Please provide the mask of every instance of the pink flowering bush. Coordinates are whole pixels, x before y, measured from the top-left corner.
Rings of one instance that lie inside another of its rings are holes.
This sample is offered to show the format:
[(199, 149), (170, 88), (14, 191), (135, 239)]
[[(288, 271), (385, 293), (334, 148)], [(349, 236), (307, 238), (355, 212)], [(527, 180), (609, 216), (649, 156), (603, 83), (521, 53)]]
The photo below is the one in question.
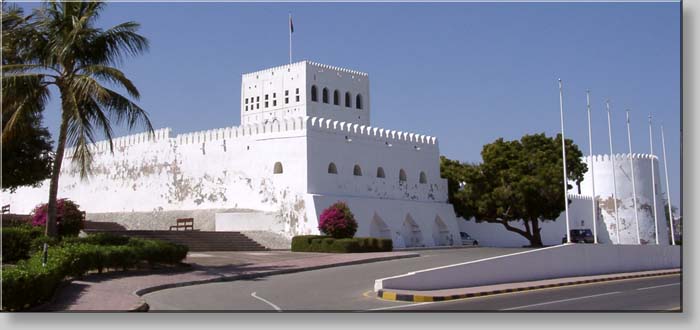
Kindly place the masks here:
[(352, 238), (357, 230), (357, 223), (352, 213), (348, 207), (344, 202), (337, 202), (323, 211), (320, 216), (319, 227), (318, 227), (321, 232), (334, 238)]
[[(77, 235), (82, 228), (83, 230), (83, 217), (78, 205), (72, 201), (66, 198), (57, 200), (57, 228), (59, 236), (73, 235)], [(48, 204), (40, 204), (32, 211), (32, 226), (45, 226), (48, 218)]]

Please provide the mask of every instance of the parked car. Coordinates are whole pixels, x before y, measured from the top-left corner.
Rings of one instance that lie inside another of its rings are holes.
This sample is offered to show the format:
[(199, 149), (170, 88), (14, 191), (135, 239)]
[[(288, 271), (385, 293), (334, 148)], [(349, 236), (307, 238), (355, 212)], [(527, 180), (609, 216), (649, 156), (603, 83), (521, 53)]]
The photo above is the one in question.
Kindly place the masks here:
[(470, 235), (465, 232), (460, 232), (461, 242), (462, 240), (462, 245), (469, 245), (476, 246), (479, 244), (477, 240), (473, 239)]
[[(594, 237), (592, 231), (589, 229), (570, 229), (571, 243), (587, 243), (591, 244), (594, 243)], [(567, 238), (565, 235), (562, 239), (562, 244), (567, 243)]]

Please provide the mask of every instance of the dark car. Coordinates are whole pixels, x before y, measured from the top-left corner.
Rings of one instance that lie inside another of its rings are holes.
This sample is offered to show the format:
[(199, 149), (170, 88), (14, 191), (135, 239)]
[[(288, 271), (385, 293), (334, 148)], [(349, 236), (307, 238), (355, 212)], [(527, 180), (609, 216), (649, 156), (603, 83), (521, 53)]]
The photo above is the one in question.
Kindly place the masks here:
[[(589, 229), (570, 229), (571, 243), (588, 243), (590, 244), (594, 243), (594, 237), (592, 231)], [(567, 239), (565, 235), (562, 239), (562, 244), (567, 243)]]
[(460, 232), (460, 236), (462, 243), (462, 245), (469, 245), (476, 246), (479, 244), (477, 240), (471, 237), (468, 233), (464, 232)]

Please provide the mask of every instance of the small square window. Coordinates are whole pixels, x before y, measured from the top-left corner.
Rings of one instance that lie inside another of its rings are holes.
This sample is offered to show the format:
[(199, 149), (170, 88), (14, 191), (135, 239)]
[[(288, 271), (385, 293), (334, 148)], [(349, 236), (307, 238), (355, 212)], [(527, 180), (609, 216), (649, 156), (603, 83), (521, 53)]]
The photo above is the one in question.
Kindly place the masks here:
[(285, 104), (288, 104), (289, 102), (289, 98), (287, 98), (289, 97), (285, 98)]
[(259, 109), (259, 105), (261, 104), (257, 103), (256, 105), (256, 109)]
[(269, 99), (269, 94), (265, 94), (264, 99), (267, 100)]
[(299, 88), (296, 88), (296, 94), (299, 94), (300, 91)]
[(245, 98), (245, 104), (248, 104), (248, 100), (249, 102), (248, 98)]
[(300, 96), (298, 95), (296, 95), (296, 102), (299, 102), (300, 100)]
[(287, 90), (285, 90), (285, 96), (288, 96), (289, 95), (289, 91)]
[(258, 102), (260, 101), (260, 97), (258, 95), (256, 98), (257, 103)]
[(268, 103), (270, 102), (266, 101), (264, 103), (264, 107), (267, 108), (268, 108)]
[(277, 101), (275, 100), (273, 100), (273, 106), (276, 106), (277, 105)]
[(276, 98), (276, 93), (273, 93), (273, 98)]
[(248, 111), (248, 107), (247, 104), (245, 107), (245, 111)]

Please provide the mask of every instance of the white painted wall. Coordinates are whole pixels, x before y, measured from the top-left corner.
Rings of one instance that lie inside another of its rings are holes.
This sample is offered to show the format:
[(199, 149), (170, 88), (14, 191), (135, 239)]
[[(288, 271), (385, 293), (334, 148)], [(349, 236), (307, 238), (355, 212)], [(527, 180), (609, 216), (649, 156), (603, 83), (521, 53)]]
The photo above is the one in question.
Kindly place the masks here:
[[(241, 123), (246, 124), (270, 122), (284, 118), (304, 116), (326, 118), (365, 125), (369, 125), (370, 119), (369, 76), (365, 73), (308, 61), (303, 61), (286, 65), (262, 70), (242, 75), (241, 94)], [(345, 99), (345, 93), (350, 93), (351, 98), (350, 107), (346, 106)], [(312, 100), (312, 86), (316, 86), (317, 94), (317, 101)], [(323, 102), (323, 88), (328, 90), (328, 103)], [(337, 89), (339, 96), (339, 105), (334, 105), (334, 93)], [(362, 109), (356, 109), (358, 93), (362, 100)]]
[[(353, 212), (359, 215), (360, 235), (367, 236), (374, 232), (401, 240), (395, 246), (411, 245), (410, 237), (420, 246), (448, 245), (458, 240), (458, 231), (452, 206), (447, 203), (447, 182), (439, 177), (439, 148), (435, 137), (369, 126), (369, 79), (366, 73), (305, 61), (242, 75), (241, 126), (172, 135), (169, 128), (158, 130), (153, 138), (143, 133), (115, 139), (113, 154), (105, 141), (94, 144), (94, 172), (88, 181), (82, 181), (71, 167), (70, 156), (66, 157), (60, 183), (59, 196), (73, 199), (88, 213), (117, 213), (188, 210), (246, 209), (254, 211), (250, 221), (242, 221), (242, 214), (217, 216), (217, 230), (259, 230), (255, 226), (275, 228), (287, 235), (318, 233), (318, 214), (336, 200), (348, 200)], [(15, 193), (2, 192), (3, 203), (10, 204), (14, 213), (29, 213), (34, 206), (48, 199), (47, 183), (39, 188), (21, 188)], [(386, 221), (386, 229), (370, 231), (374, 212)], [(270, 224), (264, 213), (283, 221), (282, 230)], [(341, 94), (340, 105), (333, 105), (333, 92), (337, 88)], [(318, 101), (311, 101), (310, 88), (315, 85), (318, 89)], [(338, 174), (328, 175), (329, 162), (337, 164)], [(352, 94), (352, 107), (345, 107), (345, 91)], [(329, 88), (329, 104), (323, 103), (323, 87)], [(355, 109), (357, 94), (362, 95), (363, 109)], [(362, 176), (352, 175), (355, 163), (362, 167)], [(378, 166), (384, 167), (386, 178), (376, 178)], [(398, 182), (401, 168), (406, 172), (406, 182)], [(273, 173), (277, 162), (282, 165), (282, 173)], [(436, 218), (441, 218), (440, 228), (434, 230)], [(406, 217), (412, 218), (412, 226), (404, 225)], [(290, 104), (285, 103), (285, 91), (289, 91)], [(426, 183), (419, 181), (421, 171), (425, 174)], [(301, 98), (296, 101), (296, 88)], [(262, 219), (255, 225), (253, 218)]]
[(406, 200), (397, 200), (325, 195), (309, 195), (307, 204), (310, 219), (311, 214), (320, 214), (326, 208), (336, 202), (343, 201), (347, 204), (358, 222), (358, 230), (355, 236), (364, 237), (377, 237), (392, 238), (395, 248), (416, 247), (426, 247), (452, 245), (462, 245), (459, 237), (457, 221), (451, 204), (434, 202), (421, 202)]
[(567, 244), (463, 263), (413, 272), (403, 275), (375, 280), (375, 291), (386, 289), (411, 290), (435, 290), (538, 280), (578, 276), (680, 268), (681, 263), (680, 246), (642, 245), (611, 245)]
[(263, 212), (237, 212), (233, 213), (215, 213), (215, 231), (266, 231), (278, 233), (284, 233), (286, 229), (285, 226), (285, 219), (278, 217), (275, 213)]
[[(667, 223), (665, 219), (663, 197), (661, 193), (660, 176), (657, 157), (647, 154), (633, 154), (631, 158), (635, 173), (635, 180), (640, 236), (643, 244), (656, 244), (655, 235), (653, 205), (652, 176), (651, 172), (653, 163), (656, 182), (656, 203), (660, 244), (669, 244)], [(614, 159), (615, 165), (615, 176), (617, 187), (618, 211), (620, 219), (620, 235), (622, 244), (637, 244), (637, 234), (635, 221), (631, 171), (629, 154), (616, 154)], [(617, 243), (615, 232), (616, 225), (613, 198), (613, 159), (608, 155), (594, 155), (592, 163), (590, 157), (583, 158), (589, 167), (594, 166), (596, 189), (596, 194), (600, 202), (603, 218), (609, 232), (613, 235), (612, 240)], [(591, 183), (590, 170), (584, 175), (584, 180), (581, 184), (581, 190), (583, 194), (591, 194)]]

